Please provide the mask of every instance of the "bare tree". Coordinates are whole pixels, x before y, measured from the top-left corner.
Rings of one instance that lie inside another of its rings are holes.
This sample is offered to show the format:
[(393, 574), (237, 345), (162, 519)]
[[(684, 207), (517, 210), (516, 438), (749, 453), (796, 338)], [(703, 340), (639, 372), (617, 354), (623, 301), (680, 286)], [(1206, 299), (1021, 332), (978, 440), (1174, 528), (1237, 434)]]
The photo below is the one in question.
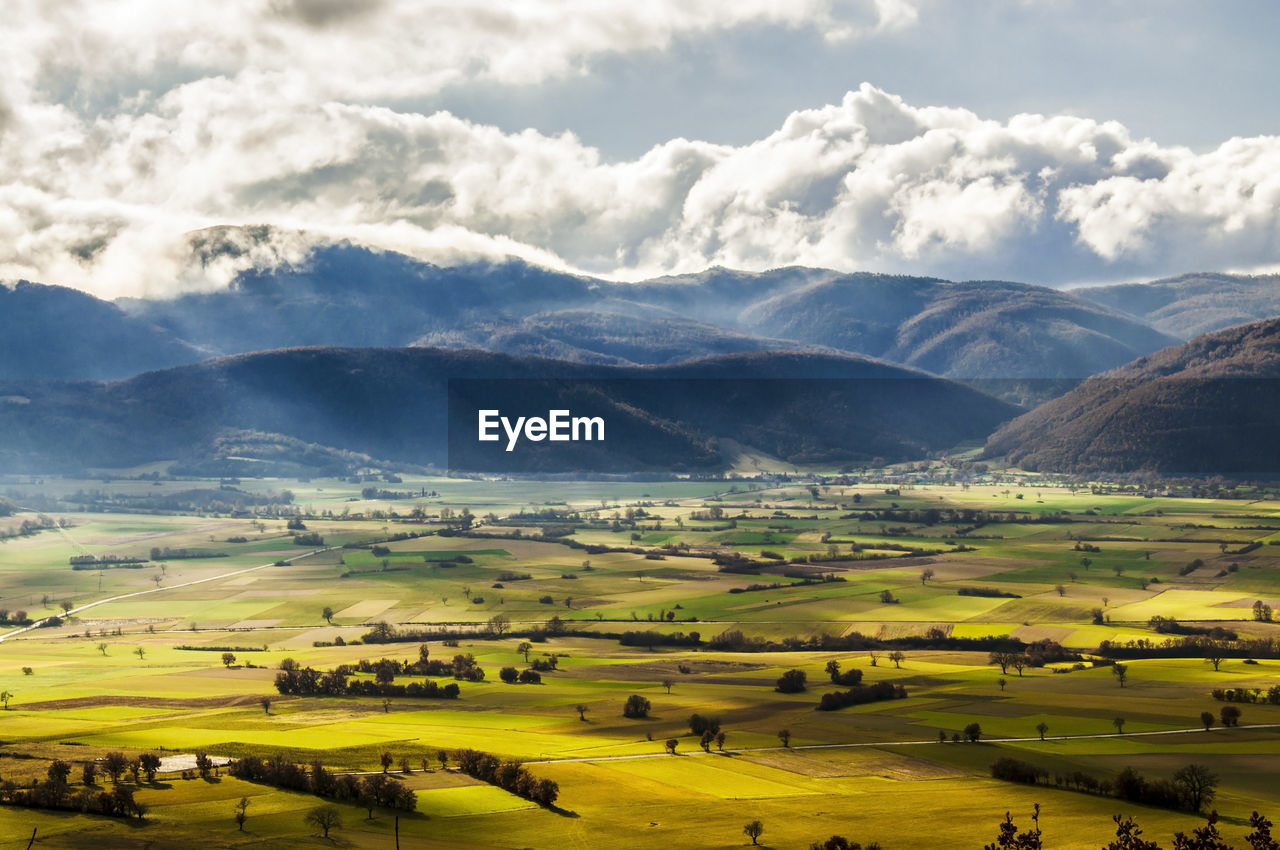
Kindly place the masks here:
[(334, 805), (324, 805), (311, 810), (304, 818), (304, 823), (316, 827), (322, 831), (322, 836), (328, 839), (330, 830), (342, 827), (341, 811)]
[(1216, 788), (1220, 778), (1203, 765), (1192, 763), (1178, 770), (1173, 775), (1173, 782), (1182, 788), (1193, 811), (1199, 812), (1203, 806), (1211, 803), (1216, 795)]

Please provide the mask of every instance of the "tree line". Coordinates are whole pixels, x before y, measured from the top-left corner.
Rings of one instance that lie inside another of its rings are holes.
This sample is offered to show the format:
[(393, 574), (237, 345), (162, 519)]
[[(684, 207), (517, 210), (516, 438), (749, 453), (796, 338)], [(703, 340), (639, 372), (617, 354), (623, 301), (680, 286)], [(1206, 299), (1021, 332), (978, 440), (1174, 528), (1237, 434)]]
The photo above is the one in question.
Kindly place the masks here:
[(234, 761), (227, 768), (231, 775), (244, 780), (312, 794), (317, 796), (356, 804), (367, 809), (371, 818), (374, 808), (380, 808), (409, 812), (416, 810), (417, 800), (415, 793), (398, 780), (384, 773), (357, 776), (352, 774), (332, 774), (318, 760), (305, 768), (280, 756), (265, 759), (250, 755)]
[[(1171, 779), (1148, 778), (1132, 767), (1125, 767), (1116, 777), (1100, 779), (1082, 771), (1053, 775), (1052, 784), (1059, 788), (1112, 797), (1135, 803), (1163, 808), (1198, 812), (1215, 798), (1219, 778), (1205, 766), (1192, 763), (1175, 771)], [(1049, 785), (1050, 772), (1031, 763), (1007, 756), (998, 759), (989, 766), (993, 778), (1029, 785)]]
[(548, 779), (538, 779), (524, 769), (518, 761), (502, 761), (493, 755), (470, 749), (459, 749), (452, 755), (460, 770), (468, 775), (546, 807), (553, 806), (559, 794), (558, 784)]

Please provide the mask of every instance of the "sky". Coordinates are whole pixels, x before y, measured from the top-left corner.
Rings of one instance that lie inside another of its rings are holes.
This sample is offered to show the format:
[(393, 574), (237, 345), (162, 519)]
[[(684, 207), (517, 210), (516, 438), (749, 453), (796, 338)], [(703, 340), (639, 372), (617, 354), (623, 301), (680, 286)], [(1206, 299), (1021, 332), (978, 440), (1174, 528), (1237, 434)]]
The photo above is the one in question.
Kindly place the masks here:
[[(1147, 279), (1193, 271), (1274, 271), (1280, 264), (1280, 79), (1273, 45), (1280, 5), (1268, 0), (654, 0), (519, 0), (436, 3), (395, 0), (228, 0), (176, 4), (157, 0), (9, 0), (0, 46), (0, 278), (75, 286), (103, 297), (156, 296), (224, 287), (245, 269), (304, 262), (313, 247), (345, 239), (443, 264), (512, 256), (551, 267), (625, 281), (724, 266), (757, 271), (792, 264), (967, 279), (1011, 279), (1056, 286)], [(267, 238), (230, 231), (238, 249), (213, 257), (192, 247), (205, 227), (270, 225)]]

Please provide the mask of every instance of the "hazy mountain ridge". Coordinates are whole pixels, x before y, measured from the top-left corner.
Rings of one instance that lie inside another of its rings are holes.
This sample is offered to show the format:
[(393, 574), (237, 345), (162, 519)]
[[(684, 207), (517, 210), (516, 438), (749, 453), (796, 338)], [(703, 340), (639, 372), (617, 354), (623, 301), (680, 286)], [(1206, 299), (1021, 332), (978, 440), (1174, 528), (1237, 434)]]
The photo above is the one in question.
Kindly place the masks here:
[(51, 379), (111, 379), (201, 359), (206, 355), (197, 348), (143, 318), (131, 316), (114, 304), (70, 288), (20, 281), (11, 286), (0, 285), (0, 380)]
[(751, 353), (691, 361), (672, 366), (620, 367), (516, 357), (491, 352), (424, 348), (305, 348), (239, 355), (142, 375), (113, 383), (42, 383), (0, 386), (0, 464), (9, 469), (123, 466), (176, 457), (186, 466), (222, 473), (251, 473), (255, 464), (227, 465), (226, 446), (242, 447), (265, 435), (279, 435), (293, 447), (312, 446), (326, 470), (338, 451), (414, 465), (445, 466), (446, 390), (449, 378), (509, 378), (571, 408), (584, 391), (556, 379), (591, 378), (604, 383), (590, 390), (614, 422), (611, 443), (581, 450), (617, 453), (620, 463), (657, 453), (666, 469), (717, 469), (733, 460), (719, 453), (718, 439), (725, 438), (785, 460), (843, 462), (913, 458), (983, 436), (1017, 409), (959, 384), (864, 358), (796, 353)]
[(1280, 420), (1280, 319), (1272, 319), (1204, 335), (1090, 379), (1073, 390), (1000, 427), (987, 442), (987, 454), (1004, 456), (1026, 469), (1071, 472), (1113, 472), (1150, 471), (1166, 473), (1265, 475), (1280, 473), (1280, 443), (1275, 438), (1275, 423)]
[(1204, 333), (1280, 315), (1280, 275), (1233, 275), (1214, 273), (1194, 273), (1150, 282), (1081, 288), (1071, 291), (1081, 297), (1140, 318), (1163, 332), (1185, 339)]
[[(789, 348), (839, 351), (876, 357), (949, 377), (986, 378), (1079, 379), (1178, 341), (1121, 309), (1101, 303), (1098, 291), (1065, 292), (1026, 284), (987, 281), (952, 283), (935, 278), (836, 272), (796, 267), (753, 273), (714, 268), (699, 273), (624, 284), (561, 273), (516, 261), (439, 267), (397, 254), (343, 244), (316, 249), (307, 262), (242, 273), (228, 290), (172, 298), (85, 303), (80, 311), (104, 332), (155, 340), (137, 347), (157, 353), (139, 366), (134, 352), (117, 346), (92, 346), (54, 329), (65, 323), (56, 305), (29, 298), (13, 312), (65, 364), (94, 362), (92, 370), (29, 371), (18, 356), (0, 377), (121, 378), (149, 368), (193, 362), (204, 357), (295, 346), (381, 346), (436, 345), (471, 347), (599, 363), (661, 363), (734, 352)], [(214, 262), (218, 251), (244, 250), (201, 241), (201, 260)], [(1264, 297), (1249, 309), (1270, 309)]]

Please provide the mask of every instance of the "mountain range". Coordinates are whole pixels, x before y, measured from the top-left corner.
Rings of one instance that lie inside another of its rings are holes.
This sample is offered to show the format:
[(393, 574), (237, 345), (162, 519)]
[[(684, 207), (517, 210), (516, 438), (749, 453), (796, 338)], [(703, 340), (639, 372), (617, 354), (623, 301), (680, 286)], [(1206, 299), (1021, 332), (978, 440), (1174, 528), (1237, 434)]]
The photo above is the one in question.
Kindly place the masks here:
[[(295, 346), (428, 346), (478, 349), (591, 363), (658, 364), (747, 351), (802, 350), (863, 355), (957, 379), (1078, 380), (1211, 329), (1280, 313), (1274, 288), (1261, 279), (1221, 276), (1069, 291), (1002, 281), (957, 281), (792, 267), (754, 274), (715, 268), (701, 273), (625, 284), (562, 273), (515, 261), (440, 267), (401, 255), (343, 243), (317, 248), (305, 263), (242, 273), (225, 291), (106, 302), (72, 290), (26, 283), (0, 294), (0, 379), (126, 378), (143, 369), (182, 365), (210, 357)], [(1224, 293), (1216, 310), (1205, 311), (1206, 285)]]
[(118, 467), (176, 458), (180, 470), (214, 475), (339, 473), (362, 465), (486, 468), (483, 456), (450, 457), (447, 435), (476, 432), (475, 408), (450, 404), (450, 381), (495, 382), (510, 411), (528, 414), (563, 408), (605, 417), (609, 430), (605, 443), (572, 443), (556, 454), (547, 442), (508, 458), (497, 448), (502, 471), (711, 471), (731, 466), (741, 445), (791, 463), (853, 464), (913, 459), (968, 441), (979, 441), (1018, 410), (962, 384), (864, 358), (792, 352), (729, 355), (663, 366), (622, 366), (572, 363), (478, 351), (429, 348), (294, 348), (220, 358), (112, 382), (33, 382), (0, 386), (0, 470), (40, 470)]
[[(25, 282), (0, 287), (0, 470), (129, 465), (178, 458), (180, 468), (211, 474), (336, 472), (365, 465), (449, 465), (449, 379), (516, 379), (530, 404), (598, 404), (616, 425), (610, 451), (580, 445), (567, 459), (544, 444), (526, 453), (519, 471), (636, 469), (705, 470), (726, 468), (741, 451), (757, 451), (791, 463), (850, 464), (915, 458), (968, 441), (1031, 469), (1070, 471), (1246, 472), (1274, 462), (1261, 445), (1272, 406), (1275, 323), (1244, 323), (1280, 314), (1280, 277), (1198, 274), (1158, 281), (1062, 291), (1018, 282), (947, 280), (794, 267), (754, 273), (718, 269), (627, 284), (558, 272), (514, 260), (443, 267), (346, 243), (316, 248), (305, 262), (241, 273), (227, 289), (165, 298), (102, 300), (77, 290)], [(264, 232), (211, 230), (193, 241), (205, 262)], [(476, 465), (509, 459), (468, 457)], [(596, 381), (590, 392), (572, 382)]]
[(989, 455), (1002, 455), (1026, 469), (1081, 473), (1121, 471), (1273, 477), (1280, 472), (1280, 440), (1276, 440), (1276, 424), (1280, 419), (1280, 319), (1271, 319), (1200, 336), (1090, 379), (1069, 392), (1009, 422), (993, 434), (986, 447)]

